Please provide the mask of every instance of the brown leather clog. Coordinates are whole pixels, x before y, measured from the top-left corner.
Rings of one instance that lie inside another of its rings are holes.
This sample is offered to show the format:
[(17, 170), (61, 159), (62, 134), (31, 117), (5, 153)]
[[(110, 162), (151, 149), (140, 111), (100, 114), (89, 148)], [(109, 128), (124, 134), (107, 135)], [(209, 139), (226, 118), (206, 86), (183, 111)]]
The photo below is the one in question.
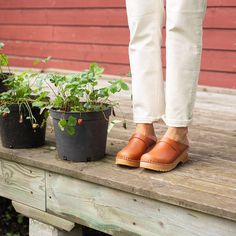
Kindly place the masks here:
[(188, 152), (189, 145), (181, 143), (167, 137), (162, 137), (150, 151), (142, 155), (140, 162), (140, 167), (141, 167), (158, 171), (169, 171), (175, 168), (178, 164), (179, 163), (185, 163), (188, 159)]
[(115, 163), (117, 164), (129, 166), (134, 167), (139, 167), (140, 165), (140, 159), (142, 155), (155, 145), (157, 140), (156, 136), (152, 135), (147, 136), (140, 133), (134, 132), (136, 133), (133, 133), (125, 147), (117, 153)]

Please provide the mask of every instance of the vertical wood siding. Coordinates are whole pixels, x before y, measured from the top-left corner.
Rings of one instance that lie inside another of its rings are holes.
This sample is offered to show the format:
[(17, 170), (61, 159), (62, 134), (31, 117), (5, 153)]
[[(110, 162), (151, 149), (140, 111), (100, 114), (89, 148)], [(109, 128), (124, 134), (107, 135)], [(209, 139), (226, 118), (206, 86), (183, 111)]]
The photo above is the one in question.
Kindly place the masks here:
[[(128, 46), (129, 36), (129, 32), (127, 26), (127, 19), (124, 0), (46, 0), (42, 1), (32, 0), (0, 0), (0, 41), (4, 42), (6, 46), (4, 51), (10, 55), (12, 66), (21, 66), (32, 67), (35, 58), (52, 56), (53, 59), (46, 65), (48, 67), (78, 70), (86, 68), (90, 62), (95, 61), (104, 66), (107, 74), (123, 75), (129, 72)], [(204, 46), (200, 80), (199, 84), (232, 88), (236, 88), (236, 0), (208, 0), (208, 7), (204, 27)], [(164, 33), (163, 44), (163, 66), (165, 69), (165, 35)]]

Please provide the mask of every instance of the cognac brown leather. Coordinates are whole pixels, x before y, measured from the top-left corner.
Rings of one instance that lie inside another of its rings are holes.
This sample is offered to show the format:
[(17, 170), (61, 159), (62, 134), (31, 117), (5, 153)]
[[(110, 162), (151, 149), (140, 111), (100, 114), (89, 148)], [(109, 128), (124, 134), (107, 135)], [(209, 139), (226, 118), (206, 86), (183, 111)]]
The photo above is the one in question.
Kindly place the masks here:
[(155, 146), (148, 152), (142, 155), (141, 160), (139, 161), (143, 162), (163, 164), (170, 164), (175, 163), (175, 162), (180, 155), (187, 149), (188, 149), (189, 145), (181, 143), (167, 137), (162, 137), (162, 138), (158, 140)]
[[(139, 166), (140, 159), (143, 154), (151, 147), (156, 144), (157, 139), (156, 136), (152, 135), (146, 135), (148, 136), (136, 132), (132, 134), (132, 135), (129, 139), (129, 140), (126, 146), (121, 150), (117, 153), (116, 159), (116, 163), (119, 164), (129, 165), (132, 166)], [(124, 162), (120, 163), (119, 162), (120, 159), (125, 160), (128, 162), (122, 161)], [(135, 165), (132, 165), (132, 162), (135, 163)], [(130, 163), (131, 161), (131, 164), (128, 163)]]

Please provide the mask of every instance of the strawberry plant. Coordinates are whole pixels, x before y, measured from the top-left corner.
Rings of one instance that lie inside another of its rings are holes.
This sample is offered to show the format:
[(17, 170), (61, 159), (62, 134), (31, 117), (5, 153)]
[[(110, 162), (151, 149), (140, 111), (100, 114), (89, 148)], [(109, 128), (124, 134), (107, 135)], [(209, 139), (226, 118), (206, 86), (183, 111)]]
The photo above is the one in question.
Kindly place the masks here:
[[(36, 76), (40, 74), (27, 71), (23, 72), (15, 75), (8, 78), (3, 81), (7, 88), (7, 91), (0, 93), (0, 113), (3, 117), (7, 117), (11, 111), (11, 107), (13, 104), (17, 104), (19, 108), (19, 123), (22, 123), (24, 118), (23, 114), (25, 110), (27, 114), (26, 119), (30, 120), (33, 129), (37, 129), (39, 125), (44, 125), (44, 123), (38, 125), (38, 122), (34, 116), (32, 110), (33, 107), (37, 107), (41, 110), (41, 114), (47, 106), (48, 102), (47, 95), (48, 97), (48, 92), (42, 90), (42, 87), (38, 76)], [(47, 112), (44, 114), (47, 116)], [(46, 116), (45, 121), (46, 123)]]
[[(86, 112), (98, 112), (108, 108), (109, 107), (113, 107), (113, 115), (114, 113), (114, 107), (118, 107), (118, 103), (114, 101), (110, 100), (110, 96), (122, 90), (128, 90), (128, 85), (124, 81), (120, 79), (116, 80), (108, 81), (109, 85), (105, 87), (98, 87), (98, 82), (99, 78), (101, 78), (105, 68), (100, 67), (97, 63), (91, 63), (88, 70), (85, 70), (77, 74), (72, 74), (66, 75), (55, 73), (50, 73), (48, 76), (49, 81), (46, 81), (47, 85), (54, 95), (50, 102), (50, 106), (53, 110), (57, 110), (65, 113), (68, 112), (75, 112), (79, 113)], [(58, 124), (61, 130), (64, 131), (66, 127), (68, 135), (73, 135), (75, 132), (75, 126), (84, 124), (81, 118), (77, 119), (71, 114), (68, 119), (67, 119), (62, 116)]]
[[(4, 91), (6, 91), (7, 88), (6, 87), (3, 83), (3, 79), (4, 80), (14, 75), (10, 70), (9, 65), (8, 67), (9, 61), (8, 56), (5, 54), (1, 53), (1, 51), (4, 47), (4, 43), (0, 42), (0, 93)], [(9, 69), (6, 71), (4, 71), (4, 67), (6, 67)]]
[[(8, 56), (6, 54), (0, 53), (0, 73), (3, 74), (4, 72), (3, 73), (3, 68), (1, 67), (6, 66), (7, 66), (10, 73), (10, 70), (8, 66), (9, 60), (8, 61)], [(0, 49), (1, 51), (4, 47), (4, 43), (0, 42)]]

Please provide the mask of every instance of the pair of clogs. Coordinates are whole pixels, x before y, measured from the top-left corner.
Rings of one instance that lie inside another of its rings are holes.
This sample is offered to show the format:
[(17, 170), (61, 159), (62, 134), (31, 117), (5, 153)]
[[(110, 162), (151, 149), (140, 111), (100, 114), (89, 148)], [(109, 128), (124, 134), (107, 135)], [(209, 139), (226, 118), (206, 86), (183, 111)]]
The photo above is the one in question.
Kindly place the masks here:
[(156, 136), (150, 135), (147, 136), (140, 133), (135, 132), (130, 138), (126, 146), (116, 154), (115, 163), (120, 165), (124, 165), (134, 167), (142, 167), (148, 169), (159, 171), (169, 171), (173, 169), (180, 163), (185, 163), (188, 159), (188, 151), (189, 145), (175, 141), (175, 140), (165, 137), (158, 139), (157, 140)]

